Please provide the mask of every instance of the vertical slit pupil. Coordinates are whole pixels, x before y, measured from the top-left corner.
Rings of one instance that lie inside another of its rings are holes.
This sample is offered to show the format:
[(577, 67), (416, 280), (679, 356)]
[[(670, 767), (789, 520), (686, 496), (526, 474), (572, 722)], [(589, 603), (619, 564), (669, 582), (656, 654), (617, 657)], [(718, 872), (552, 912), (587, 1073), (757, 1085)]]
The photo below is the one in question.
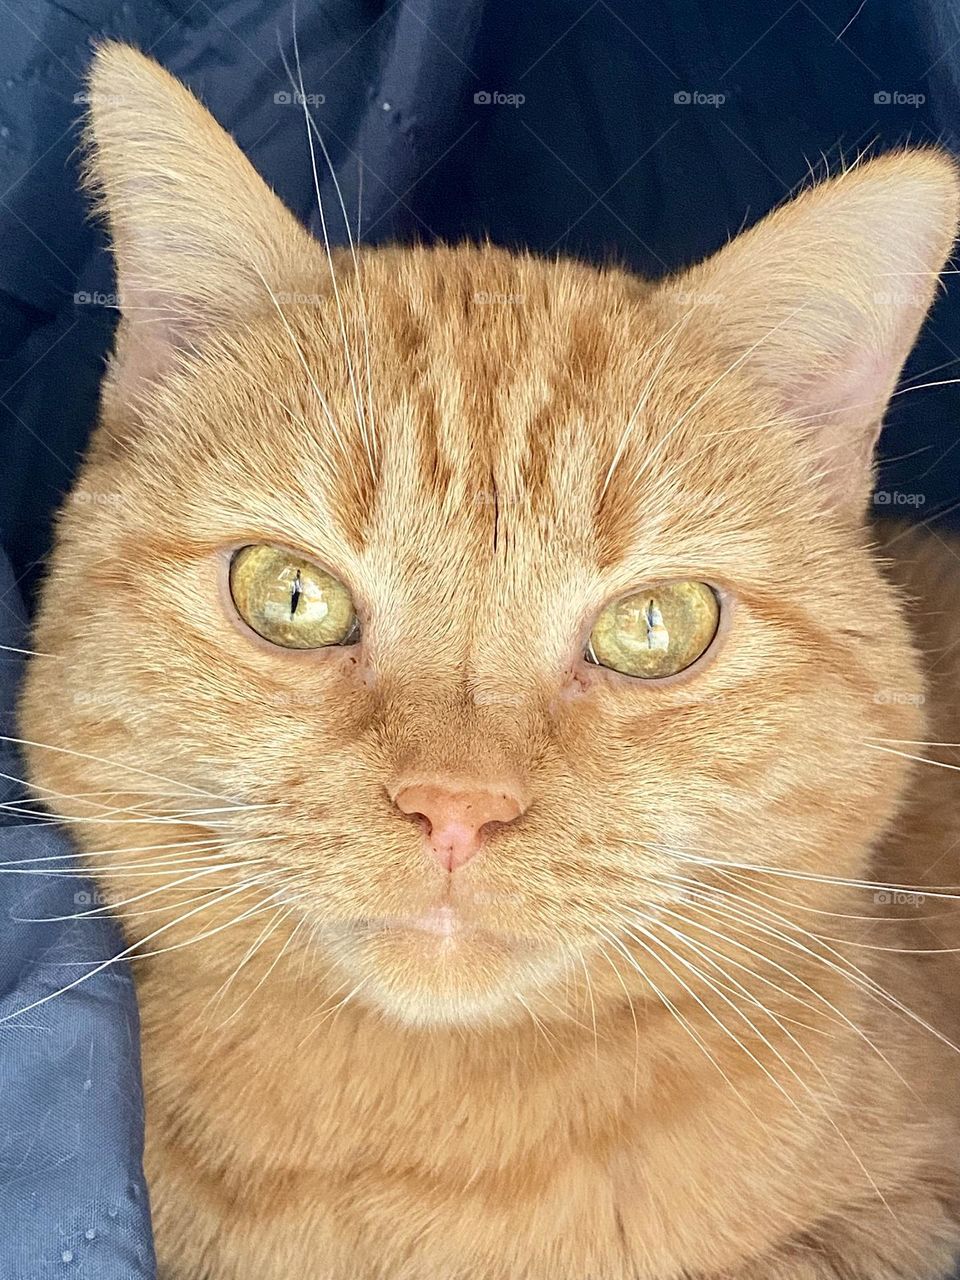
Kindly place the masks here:
[(301, 571), (298, 569), (292, 586), (290, 607), (291, 617), (295, 616), (303, 594), (301, 579)]

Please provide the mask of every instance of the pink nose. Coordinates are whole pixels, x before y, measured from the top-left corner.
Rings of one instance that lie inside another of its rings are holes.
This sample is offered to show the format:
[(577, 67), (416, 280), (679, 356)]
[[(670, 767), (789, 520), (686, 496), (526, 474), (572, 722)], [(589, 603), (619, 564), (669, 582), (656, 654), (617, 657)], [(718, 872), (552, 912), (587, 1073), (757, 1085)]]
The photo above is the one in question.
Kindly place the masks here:
[(484, 835), (495, 825), (509, 823), (521, 815), (525, 807), (512, 792), (500, 787), (458, 786), (452, 783), (448, 785), (412, 785), (403, 787), (394, 797), (395, 804), (405, 814), (421, 818), (424, 824), (425, 845), (445, 869), (453, 871), (471, 859), (480, 849)]

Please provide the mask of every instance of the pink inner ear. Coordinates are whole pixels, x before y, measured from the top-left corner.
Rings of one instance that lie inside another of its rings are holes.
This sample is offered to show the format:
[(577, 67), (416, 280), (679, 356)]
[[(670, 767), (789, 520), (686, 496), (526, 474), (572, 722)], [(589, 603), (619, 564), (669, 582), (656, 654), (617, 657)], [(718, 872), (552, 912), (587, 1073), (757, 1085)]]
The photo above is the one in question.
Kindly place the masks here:
[(112, 369), (113, 380), (128, 395), (135, 395), (169, 370), (177, 350), (189, 346), (191, 325), (188, 318), (177, 313), (169, 297), (158, 293), (128, 285), (121, 296), (122, 319), (118, 331)]
[(867, 312), (845, 298), (820, 296), (797, 314), (795, 323), (782, 341), (765, 354), (761, 345), (757, 355), (767, 363), (767, 376), (780, 382), (783, 406), (796, 421), (812, 449), (821, 487), (833, 506), (861, 510), (873, 484), (873, 455), (886, 406), (899, 374), (901, 361), (919, 322), (914, 309), (890, 305), (885, 312), (873, 307)]
[(840, 368), (824, 367), (822, 381), (814, 375), (803, 388), (793, 387), (789, 395), (787, 408), (794, 414), (817, 460), (821, 486), (833, 505), (861, 510), (873, 485), (873, 458), (892, 378), (896, 376), (896, 367), (878, 350), (854, 344), (846, 352), (848, 363)]
[(821, 422), (825, 428), (838, 419), (846, 420), (853, 424), (859, 422), (869, 429), (881, 414), (898, 371), (896, 365), (872, 344), (868, 346), (852, 341), (837, 344), (836, 353), (824, 352), (823, 359), (801, 384), (790, 387), (787, 394), (788, 408), (815, 431)]
[[(818, 457), (825, 484), (835, 499), (847, 503), (854, 494), (857, 502), (865, 500), (872, 483), (872, 459), (886, 404), (893, 391), (903, 359), (919, 323), (918, 309), (899, 300), (870, 299), (869, 309), (859, 307), (846, 298), (821, 295), (799, 312), (784, 342), (768, 355), (782, 366), (779, 371), (784, 407), (795, 417)], [(768, 375), (779, 372), (768, 367)]]

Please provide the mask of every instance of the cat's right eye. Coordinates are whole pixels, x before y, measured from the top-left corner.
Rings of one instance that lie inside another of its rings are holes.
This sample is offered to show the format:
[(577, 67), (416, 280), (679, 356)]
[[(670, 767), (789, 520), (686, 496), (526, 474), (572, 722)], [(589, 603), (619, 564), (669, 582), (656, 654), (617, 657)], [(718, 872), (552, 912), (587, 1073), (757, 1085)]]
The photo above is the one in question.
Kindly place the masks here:
[(654, 585), (611, 603), (601, 612), (593, 627), (586, 655), (587, 661), (638, 679), (653, 680), (668, 678), (693, 665), (710, 647), (717, 633), (720, 621), (720, 603), (717, 593), (705, 583), (692, 580)]
[(230, 593), (238, 614), (249, 627), (265, 640), (280, 647), (306, 650), (354, 643), (359, 637), (359, 625), (350, 592), (344, 584), (312, 562), (285, 549), (269, 545), (249, 545), (234, 553), (229, 570)]

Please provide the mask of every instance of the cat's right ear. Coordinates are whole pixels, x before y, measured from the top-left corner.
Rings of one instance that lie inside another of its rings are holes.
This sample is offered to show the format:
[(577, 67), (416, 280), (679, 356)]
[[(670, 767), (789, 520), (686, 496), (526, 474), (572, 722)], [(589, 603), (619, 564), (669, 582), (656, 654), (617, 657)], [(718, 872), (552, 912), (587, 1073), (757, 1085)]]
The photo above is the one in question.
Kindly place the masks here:
[(834, 509), (860, 520), (873, 482), (872, 457), (886, 407), (936, 291), (938, 275), (950, 254), (960, 216), (960, 168), (946, 153), (932, 150), (888, 154), (857, 166), (809, 190), (774, 211), (705, 262), (662, 284), (661, 293), (691, 317), (690, 338), (716, 350), (730, 372), (739, 369), (764, 385), (811, 452), (820, 490)]
[(160, 66), (129, 46), (110, 42), (99, 47), (90, 68), (85, 181), (110, 234), (115, 261), (121, 318), (108, 381), (127, 405), (171, 364), (178, 350), (197, 342), (204, 333), (245, 314), (272, 306), (271, 296), (320, 262), (318, 245), (261, 179), (235, 143), (191, 93)]

